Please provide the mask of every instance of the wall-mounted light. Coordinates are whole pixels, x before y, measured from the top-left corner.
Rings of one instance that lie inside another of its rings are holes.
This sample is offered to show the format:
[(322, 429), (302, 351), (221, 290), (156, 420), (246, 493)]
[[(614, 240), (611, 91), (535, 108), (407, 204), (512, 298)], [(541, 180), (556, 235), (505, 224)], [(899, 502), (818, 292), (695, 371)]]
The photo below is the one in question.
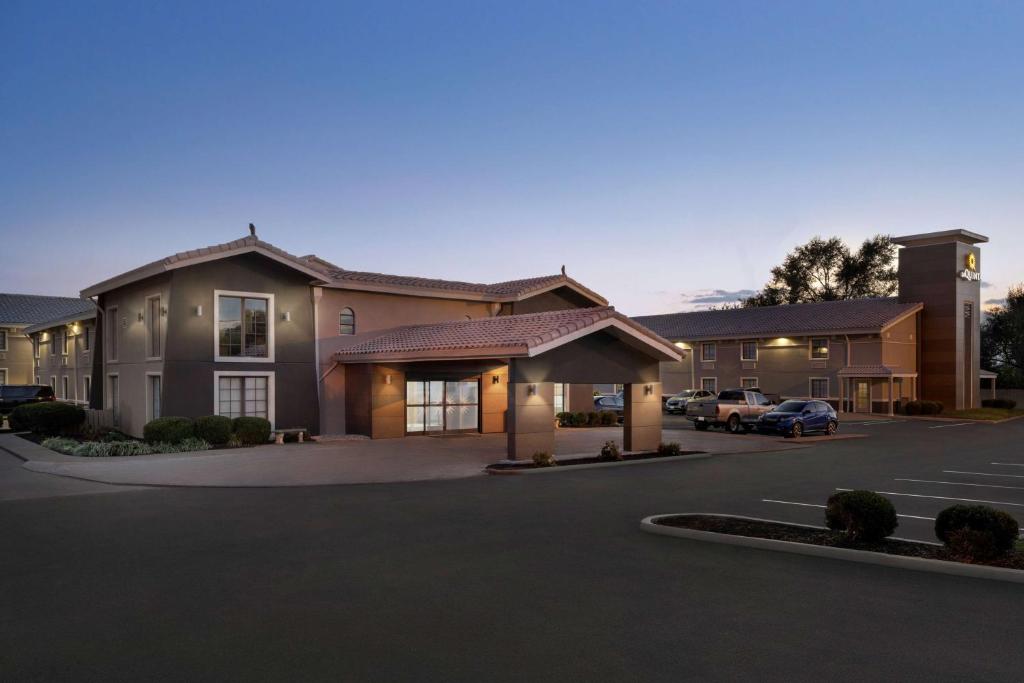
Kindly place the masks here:
[(203, 316), (203, 306), (198, 304), (195, 308), (195, 314), (198, 318)]
[(144, 320), (144, 315), (142, 311), (138, 311), (137, 318), (138, 322), (143, 322)]
[(289, 311), (285, 311), (282, 316), (282, 319), (287, 322), (291, 322), (291, 312)]
[(385, 384), (387, 385), (391, 385), (392, 383), (392, 375), (390, 374), (386, 374), (385, 377)]
[(168, 310), (166, 307), (162, 307), (161, 306), (160, 311), (161, 316), (166, 316), (168, 312)]
[(647, 385), (644, 385), (644, 395), (651, 395), (653, 392), (653, 385), (649, 384), (645, 384)]
[(527, 392), (528, 396), (532, 396), (536, 395), (537, 391), (537, 385), (532, 383), (527, 385)]
[(500, 382), (500, 376), (498, 375), (493, 375), (492, 378), (492, 384), (499, 384)]

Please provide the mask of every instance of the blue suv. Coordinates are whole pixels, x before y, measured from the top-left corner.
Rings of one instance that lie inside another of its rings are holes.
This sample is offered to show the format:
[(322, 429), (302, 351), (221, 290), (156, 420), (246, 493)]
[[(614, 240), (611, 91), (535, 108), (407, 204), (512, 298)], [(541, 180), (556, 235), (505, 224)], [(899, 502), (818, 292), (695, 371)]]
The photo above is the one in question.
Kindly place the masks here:
[(761, 416), (757, 423), (757, 429), (762, 432), (773, 432), (797, 438), (808, 432), (818, 431), (833, 435), (839, 430), (839, 420), (835, 409), (827, 402), (815, 400), (787, 400), (769, 412)]

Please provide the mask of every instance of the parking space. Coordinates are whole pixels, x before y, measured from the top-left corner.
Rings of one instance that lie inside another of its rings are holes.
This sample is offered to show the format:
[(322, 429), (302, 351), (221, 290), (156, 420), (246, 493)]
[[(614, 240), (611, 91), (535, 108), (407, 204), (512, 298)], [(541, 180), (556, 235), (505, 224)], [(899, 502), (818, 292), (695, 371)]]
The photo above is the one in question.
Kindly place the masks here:
[(758, 501), (759, 516), (788, 522), (822, 525), (826, 498), (833, 492), (857, 489), (873, 490), (890, 499), (896, 508), (900, 523), (896, 536), (934, 543), (934, 520), (939, 511), (956, 504), (984, 504), (1004, 511), (1024, 521), (1024, 455), (1006, 446), (1014, 442), (1008, 432), (1016, 427), (969, 423), (934, 423), (910, 420), (859, 422), (856, 427), (876, 434), (876, 450), (881, 457), (872, 461), (861, 460), (858, 467), (838, 468), (824, 477), (818, 476), (812, 489), (805, 480), (786, 483), (772, 482)]

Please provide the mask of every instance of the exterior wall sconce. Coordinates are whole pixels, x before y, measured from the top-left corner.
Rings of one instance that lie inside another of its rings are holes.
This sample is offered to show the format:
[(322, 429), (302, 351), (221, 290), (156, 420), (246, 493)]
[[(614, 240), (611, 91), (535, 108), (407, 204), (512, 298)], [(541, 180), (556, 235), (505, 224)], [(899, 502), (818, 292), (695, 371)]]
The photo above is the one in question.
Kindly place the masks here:
[(285, 321), (290, 322), (291, 320), (291, 312), (286, 310), (283, 314), (282, 319)]
[(386, 374), (385, 377), (385, 384), (387, 385), (391, 385), (392, 383), (392, 375), (390, 374)]
[(500, 376), (498, 375), (493, 375), (492, 378), (492, 384), (499, 384), (500, 382)]
[(649, 384), (645, 384), (644, 387), (644, 395), (651, 395), (653, 392), (653, 385)]
[(138, 322), (143, 322), (144, 320), (144, 315), (142, 311), (138, 311), (137, 318)]
[(195, 314), (198, 318), (203, 316), (203, 306), (198, 304), (195, 308)]
[(535, 396), (537, 392), (537, 385), (532, 383), (527, 385), (527, 396)]

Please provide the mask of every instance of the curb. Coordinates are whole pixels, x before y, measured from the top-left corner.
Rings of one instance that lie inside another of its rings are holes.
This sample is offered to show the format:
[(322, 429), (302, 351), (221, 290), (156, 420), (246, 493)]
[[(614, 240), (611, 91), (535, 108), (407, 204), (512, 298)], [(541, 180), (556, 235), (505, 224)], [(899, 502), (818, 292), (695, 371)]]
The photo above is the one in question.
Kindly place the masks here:
[(688, 455), (648, 458), (626, 461), (619, 461), (545, 467), (534, 467), (510, 468), (497, 470), (483, 469), (487, 474), (496, 476), (513, 475), (529, 475), (558, 472), (636, 465), (655, 463), (707, 459), (714, 456), (710, 453), (697, 453)]
[[(700, 513), (675, 513), (648, 516), (641, 521), (641, 530), (652, 534), (781, 552), (862, 563), (902, 569), (1017, 583), (1024, 583), (1024, 571), (1015, 569), (967, 564), (949, 561), (894, 555), (852, 549), (813, 545), (795, 542), (733, 535), (659, 525), (654, 522), (659, 519), (686, 515), (693, 516), (712, 516), (782, 524), (790, 523), (735, 515)], [(819, 528), (808, 525), (791, 524), (798, 527)]]

